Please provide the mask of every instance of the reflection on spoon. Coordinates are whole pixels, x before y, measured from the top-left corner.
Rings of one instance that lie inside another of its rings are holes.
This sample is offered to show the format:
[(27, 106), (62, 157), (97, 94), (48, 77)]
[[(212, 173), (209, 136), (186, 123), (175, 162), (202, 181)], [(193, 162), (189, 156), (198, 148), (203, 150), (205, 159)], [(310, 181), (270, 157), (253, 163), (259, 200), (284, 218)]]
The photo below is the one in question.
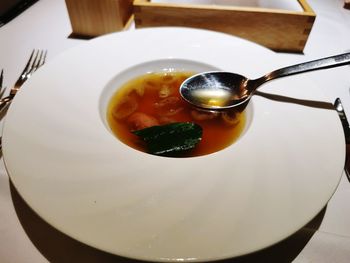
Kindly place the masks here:
[(294, 65), (279, 69), (269, 73), (257, 79), (249, 79), (241, 75), (235, 73), (215, 71), (213, 72), (206, 72), (195, 75), (185, 80), (180, 87), (181, 96), (187, 101), (197, 107), (209, 110), (222, 110), (232, 108), (248, 101), (257, 89), (260, 86), (266, 82), (274, 79), (315, 70), (337, 67), (350, 64), (350, 52), (338, 55)]

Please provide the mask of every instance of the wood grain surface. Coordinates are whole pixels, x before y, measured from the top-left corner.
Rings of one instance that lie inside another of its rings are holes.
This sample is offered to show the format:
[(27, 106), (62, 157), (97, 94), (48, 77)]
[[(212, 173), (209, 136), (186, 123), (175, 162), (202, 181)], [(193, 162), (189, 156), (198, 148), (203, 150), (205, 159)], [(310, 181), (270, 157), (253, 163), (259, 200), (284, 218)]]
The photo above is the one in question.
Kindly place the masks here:
[(123, 30), (132, 14), (132, 0), (121, 0), (123, 1), (115, 0), (65, 0), (73, 31), (74, 34), (86, 36), (96, 36), (112, 32)]
[(137, 28), (156, 26), (181, 26), (208, 29), (227, 33), (241, 37), (255, 42), (277, 51), (302, 52), (307, 40), (315, 18), (315, 14), (307, 3), (303, 0), (298, 1), (305, 11), (301, 12), (261, 8), (206, 5), (195, 5), (159, 3), (153, 3), (147, 0), (134, 0), (134, 8), (135, 24)]

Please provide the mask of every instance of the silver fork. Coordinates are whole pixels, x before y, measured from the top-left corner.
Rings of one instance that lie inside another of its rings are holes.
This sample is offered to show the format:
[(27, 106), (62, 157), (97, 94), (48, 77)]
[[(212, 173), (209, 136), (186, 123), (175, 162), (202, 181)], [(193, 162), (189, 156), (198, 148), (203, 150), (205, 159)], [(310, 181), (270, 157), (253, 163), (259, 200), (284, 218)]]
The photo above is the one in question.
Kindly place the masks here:
[(5, 97), (0, 99), (0, 113), (9, 105), (18, 91), (25, 81), (29, 79), (34, 72), (41, 66), (45, 63), (47, 52), (46, 50), (36, 50), (34, 49), (31, 54), (29, 59), (23, 71), (12, 88), (11, 87), (10, 93), (9, 95)]
[[(9, 95), (5, 97), (3, 97), (3, 95), (5, 91), (2, 86), (4, 77), (3, 74), (3, 70), (1, 71), (0, 76), (0, 112), (1, 114), (6, 107), (10, 104), (17, 92), (26, 80), (30, 78), (33, 73), (41, 66), (45, 63), (47, 53), (46, 49), (45, 51), (41, 50), (33, 50), (27, 63), (19, 78), (17, 80), (15, 84), (10, 91)], [(2, 137), (0, 137), (0, 152), (2, 149)]]

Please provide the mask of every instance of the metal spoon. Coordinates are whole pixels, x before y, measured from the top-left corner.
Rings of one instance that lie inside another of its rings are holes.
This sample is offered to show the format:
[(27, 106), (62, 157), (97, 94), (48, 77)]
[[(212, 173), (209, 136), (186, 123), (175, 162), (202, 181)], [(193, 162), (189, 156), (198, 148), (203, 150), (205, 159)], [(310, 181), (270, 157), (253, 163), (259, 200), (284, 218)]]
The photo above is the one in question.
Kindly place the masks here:
[(265, 75), (257, 79), (249, 79), (239, 74), (228, 72), (221, 72), (217, 71), (213, 72), (206, 72), (195, 75), (185, 80), (180, 87), (180, 94), (185, 100), (197, 107), (209, 110), (222, 110), (235, 107), (248, 101), (254, 93), (258, 87), (266, 82), (274, 79), (310, 71), (336, 67), (350, 64), (350, 52), (338, 55), (294, 65), (279, 69)]

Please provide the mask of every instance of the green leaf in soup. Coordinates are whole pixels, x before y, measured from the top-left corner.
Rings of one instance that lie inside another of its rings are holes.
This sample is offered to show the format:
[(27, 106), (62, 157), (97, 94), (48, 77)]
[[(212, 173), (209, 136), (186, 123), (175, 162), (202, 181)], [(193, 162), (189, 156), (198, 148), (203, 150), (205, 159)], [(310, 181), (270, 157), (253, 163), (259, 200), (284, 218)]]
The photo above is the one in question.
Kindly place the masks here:
[(196, 147), (197, 144), (201, 141), (202, 137), (202, 127), (197, 124), (188, 122), (178, 122), (159, 126), (154, 126), (147, 128), (135, 131), (132, 132), (138, 136), (146, 143), (147, 147), (149, 153), (157, 155), (172, 156), (183, 153)]

